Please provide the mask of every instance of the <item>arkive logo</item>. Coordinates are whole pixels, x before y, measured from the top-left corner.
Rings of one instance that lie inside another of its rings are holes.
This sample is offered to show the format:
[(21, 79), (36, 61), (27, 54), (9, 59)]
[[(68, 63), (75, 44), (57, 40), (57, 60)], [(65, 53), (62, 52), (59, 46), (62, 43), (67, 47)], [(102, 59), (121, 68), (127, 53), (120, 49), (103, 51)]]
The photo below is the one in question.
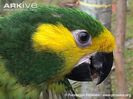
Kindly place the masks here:
[(5, 9), (14, 9), (12, 8), (17, 9), (31, 8), (37, 8), (37, 3), (4, 3), (6, 4), (2, 7)]

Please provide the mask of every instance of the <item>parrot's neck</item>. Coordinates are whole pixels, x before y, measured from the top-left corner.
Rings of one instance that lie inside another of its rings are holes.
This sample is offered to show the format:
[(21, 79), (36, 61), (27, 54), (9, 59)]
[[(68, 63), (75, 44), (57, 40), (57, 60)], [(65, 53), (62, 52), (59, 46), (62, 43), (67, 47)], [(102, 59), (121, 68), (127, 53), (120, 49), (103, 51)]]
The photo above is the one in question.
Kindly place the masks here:
[(5, 67), (4, 64), (0, 58), (0, 97), (4, 97), (1, 99), (11, 99), (13, 96), (13, 99), (18, 99), (19, 96), (20, 98), (21, 99), (27, 99), (29, 97), (32, 99), (40, 99), (38, 98), (40, 95), (40, 89), (34, 86), (23, 86), (16, 80), (18, 79), (16, 79), (10, 74), (9, 73)]

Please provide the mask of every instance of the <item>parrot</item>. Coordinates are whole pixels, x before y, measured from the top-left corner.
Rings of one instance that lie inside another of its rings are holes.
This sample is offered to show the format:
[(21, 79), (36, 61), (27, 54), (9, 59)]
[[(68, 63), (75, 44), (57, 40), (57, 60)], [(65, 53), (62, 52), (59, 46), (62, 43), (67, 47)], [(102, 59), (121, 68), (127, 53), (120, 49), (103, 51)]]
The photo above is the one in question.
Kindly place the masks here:
[[(103, 82), (110, 72), (112, 67), (113, 59), (113, 51), (115, 47), (115, 39), (112, 33), (104, 26), (98, 21), (86, 13), (79, 10), (75, 8), (65, 8), (50, 6), (39, 6), (36, 8), (30, 8), (19, 11), (14, 12), (10, 15), (2, 17), (0, 17), (0, 99), (39, 99), (41, 95), (45, 97), (44, 98), (53, 93), (61, 95), (57, 99), (67, 99), (61, 97), (61, 96), (65, 95), (68, 97), (65, 93), (75, 94), (70, 83), (68, 80), (69, 79), (77, 81), (92, 81), (98, 78), (97, 85)], [(78, 99), (75, 97), (70, 97), (69, 99)]]

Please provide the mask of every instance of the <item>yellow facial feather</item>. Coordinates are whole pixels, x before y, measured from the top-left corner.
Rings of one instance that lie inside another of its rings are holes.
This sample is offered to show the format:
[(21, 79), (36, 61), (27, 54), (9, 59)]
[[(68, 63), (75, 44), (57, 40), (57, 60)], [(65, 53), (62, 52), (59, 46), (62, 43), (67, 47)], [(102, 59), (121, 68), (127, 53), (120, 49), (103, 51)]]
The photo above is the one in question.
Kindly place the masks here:
[(35, 32), (32, 38), (34, 42), (33, 44), (33, 48), (34, 47), (36, 51), (46, 50), (50, 50), (48, 49), (58, 52), (59, 50), (59, 53), (62, 49), (62, 52), (65, 48), (64, 47), (73, 45), (74, 41), (75, 40), (69, 38), (72, 38), (72, 34), (65, 28), (61, 25), (55, 26), (56, 25), (46, 24), (42, 24), (42, 25), (38, 27), (37, 32)]
[[(33, 47), (35, 51), (50, 51), (54, 52), (58, 54), (58, 53), (64, 56), (65, 58), (65, 62), (64, 67), (60, 72), (58, 76), (57, 74), (57, 78), (59, 75), (59, 78), (71, 71), (74, 66), (80, 59), (81, 58), (86, 55), (89, 54), (96, 52), (109, 52), (113, 51), (113, 50), (115, 46), (115, 42), (114, 38), (110, 32), (105, 28), (103, 32), (99, 36), (92, 38), (92, 44), (87, 47), (83, 48), (79, 47), (76, 43), (72, 34), (70, 30), (67, 29), (67, 28), (60, 24), (56, 25), (48, 24), (43, 24), (38, 27), (36, 32), (32, 34)], [(89, 31), (88, 32), (89, 34)]]

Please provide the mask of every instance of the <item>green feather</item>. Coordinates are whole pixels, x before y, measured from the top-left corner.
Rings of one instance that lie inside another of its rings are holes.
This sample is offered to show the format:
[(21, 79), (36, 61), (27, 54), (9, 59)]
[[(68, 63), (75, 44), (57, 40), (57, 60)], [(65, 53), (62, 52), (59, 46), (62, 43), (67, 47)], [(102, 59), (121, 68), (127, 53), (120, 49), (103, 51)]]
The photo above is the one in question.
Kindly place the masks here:
[(41, 88), (40, 88), (37, 86), (32, 85), (29, 87), (30, 86), (25, 87), (19, 83), (18, 82), (12, 75), (10, 75), (9, 71), (8, 73), (5, 67), (2, 59), (0, 59), (0, 99), (39, 99)]

